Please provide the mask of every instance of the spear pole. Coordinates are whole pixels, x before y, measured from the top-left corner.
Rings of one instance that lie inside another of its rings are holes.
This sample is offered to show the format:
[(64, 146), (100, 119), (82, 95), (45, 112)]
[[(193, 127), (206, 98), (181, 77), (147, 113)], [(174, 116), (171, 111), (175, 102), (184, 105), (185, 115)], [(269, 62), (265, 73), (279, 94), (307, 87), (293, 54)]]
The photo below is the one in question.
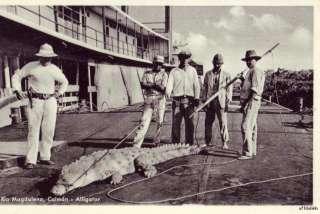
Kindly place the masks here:
[[(221, 87), (220, 88), (216, 93), (209, 98), (194, 111), (190, 116), (190, 118), (193, 117), (194, 114), (198, 112), (206, 106), (213, 100), (218, 96), (221, 91), (227, 88), (238, 79), (249, 69), (245, 69), (239, 73), (229, 82), (225, 85)], [(280, 43), (277, 43), (271, 48), (266, 51), (261, 57), (261, 59), (265, 56), (272, 52)]]

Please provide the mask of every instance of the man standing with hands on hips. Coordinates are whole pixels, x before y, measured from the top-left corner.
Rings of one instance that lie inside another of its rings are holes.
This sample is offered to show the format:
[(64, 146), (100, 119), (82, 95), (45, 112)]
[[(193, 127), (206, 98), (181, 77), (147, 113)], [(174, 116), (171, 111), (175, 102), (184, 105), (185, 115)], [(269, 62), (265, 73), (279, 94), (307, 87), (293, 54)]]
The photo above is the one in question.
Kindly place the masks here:
[[(21, 86), (21, 81), (23, 78), (27, 78), (29, 87), (28, 91), (30, 103), (27, 111), (28, 117), (28, 149), (26, 157), (25, 166), (26, 169), (32, 169), (36, 165), (38, 152), (40, 152), (40, 157), (39, 164), (52, 165), (55, 163), (50, 160), (51, 156), (51, 148), (55, 131), (57, 108), (57, 98), (62, 95), (67, 90), (68, 82), (62, 71), (55, 65), (51, 63), (51, 59), (57, 56), (54, 52), (52, 46), (46, 43), (41, 45), (39, 51), (36, 55), (40, 59), (37, 61), (30, 62), (25, 65), (13, 75), (12, 80), (13, 89), (19, 99), (22, 99)], [(55, 93), (55, 81), (60, 84), (59, 90)], [(42, 138), (41, 143), (39, 143), (40, 129)]]
[(221, 69), (223, 63), (223, 58), (221, 54), (216, 54), (212, 61), (214, 68), (206, 73), (204, 80), (202, 99), (203, 103), (209, 98), (220, 90), (218, 97), (211, 101), (205, 109), (206, 113), (205, 122), (205, 137), (206, 145), (209, 146), (213, 145), (211, 141), (212, 139), (212, 126), (215, 119), (215, 115), (217, 116), (219, 123), (221, 138), (223, 145), (223, 149), (228, 149), (229, 135), (227, 125), (227, 112), (228, 104), (231, 99), (232, 94), (232, 86), (229, 86), (226, 90), (224, 87), (229, 83), (231, 79), (230, 74)]
[(193, 112), (195, 107), (199, 106), (200, 86), (197, 73), (194, 67), (190, 66), (188, 62), (191, 57), (191, 53), (188, 51), (181, 51), (178, 56), (180, 62), (179, 66), (175, 68), (170, 72), (166, 89), (166, 95), (168, 98), (172, 94), (173, 99), (172, 106), (172, 143), (180, 143), (181, 129), (182, 117), (185, 121), (185, 143), (192, 145), (194, 140), (194, 124), (193, 117), (189, 118)]
[(245, 57), (241, 60), (246, 62), (247, 66), (249, 69), (246, 74), (243, 75), (241, 88), (240, 93), (240, 103), (243, 115), (241, 127), (243, 142), (242, 156), (238, 159), (243, 160), (250, 159), (256, 155), (257, 149), (257, 117), (261, 102), (261, 98), (264, 88), (265, 76), (264, 72), (256, 67), (256, 63), (261, 57), (256, 54), (255, 50), (247, 50)]

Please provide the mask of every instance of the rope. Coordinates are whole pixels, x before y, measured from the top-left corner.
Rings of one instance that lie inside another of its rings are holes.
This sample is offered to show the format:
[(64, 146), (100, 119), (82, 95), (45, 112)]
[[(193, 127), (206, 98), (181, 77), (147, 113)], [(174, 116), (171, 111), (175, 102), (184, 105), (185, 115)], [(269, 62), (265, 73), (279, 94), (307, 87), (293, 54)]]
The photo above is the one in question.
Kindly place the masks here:
[(279, 107), (287, 110), (293, 112), (293, 110), (291, 109), (276, 103), (268, 100), (264, 98), (262, 98), (265, 102), (275, 105)]
[[(176, 166), (174, 166), (157, 174), (151, 178), (143, 178), (139, 180), (128, 183), (121, 186), (113, 189), (109, 191), (108, 190), (104, 190), (96, 193), (91, 194), (85, 197), (92, 197), (96, 195), (103, 194), (107, 192), (107, 196), (111, 198), (112, 199), (123, 202), (131, 203), (135, 203), (137, 202), (119, 199), (112, 196), (110, 194), (116, 191), (140, 182), (146, 181), (159, 176), (175, 169), (185, 167), (199, 166), (208, 165), (221, 165), (237, 161), (237, 159), (235, 159), (233, 160), (220, 163), (204, 163), (188, 164), (184, 164)], [(172, 200), (174, 199), (169, 199)]]
[(85, 196), (89, 198), (94, 196), (97, 195), (103, 194), (107, 192), (107, 196), (112, 199), (121, 202), (125, 203), (138, 204), (148, 204), (163, 203), (167, 202), (180, 200), (201, 195), (215, 192), (219, 192), (230, 189), (246, 186), (254, 184), (259, 184), (288, 179), (293, 178), (301, 177), (311, 175), (313, 175), (313, 172), (311, 172), (300, 174), (285, 176), (263, 180), (252, 181), (242, 184), (235, 185), (228, 187), (221, 188), (208, 190), (196, 193), (184, 195), (179, 197), (173, 198), (169, 198), (161, 200), (149, 201), (141, 202), (143, 201), (135, 201), (122, 199), (115, 197), (111, 195), (112, 193), (125, 188), (132, 185), (146, 181), (159, 176), (175, 169), (183, 167), (203, 166), (208, 165), (223, 165), (237, 161), (237, 159), (220, 163), (209, 163), (189, 164), (185, 164), (177, 166), (172, 167), (162, 172), (151, 178), (145, 178), (135, 181), (129, 183), (113, 189), (108, 191), (109, 190), (104, 190), (87, 196)]
[[(245, 183), (217, 189), (213, 189), (195, 193), (182, 196), (174, 198), (169, 198), (161, 200), (141, 202), (137, 201), (127, 200), (117, 198), (111, 195), (114, 192), (125, 188), (132, 185), (146, 181), (152, 178), (145, 178), (135, 181), (129, 183), (113, 189), (109, 191), (105, 190), (86, 196), (88, 197), (92, 197), (96, 195), (103, 194), (106, 192), (108, 197), (114, 200), (126, 203), (139, 204), (150, 204), (161, 203), (180, 200), (200, 195), (216, 192), (220, 192), (226, 190), (235, 188), (242, 187), (254, 184), (259, 184), (288, 179), (306, 176), (313, 175), (313, 172), (306, 173), (287, 176), (284, 176), (276, 178), (269, 178), (271, 179), (253, 181)], [(237, 159), (233, 159), (233, 160), (225, 162), (219, 163), (207, 163), (189, 164), (185, 164), (177, 166), (172, 167), (160, 173), (153, 177), (154, 178), (173, 170), (178, 168), (185, 167), (199, 166), (214, 165), (222, 165), (230, 163), (237, 161)], [(197, 118), (196, 129), (194, 129), (196, 142), (199, 147), (199, 143), (197, 137), (197, 132), (199, 120), (200, 116), (198, 111)], [(114, 147), (115, 148), (123, 142), (127, 137), (131, 135), (134, 130), (140, 126), (136, 126), (129, 134)], [(279, 106), (280, 104), (276, 86), (277, 80), (275, 83), (275, 89), (276, 99)], [(89, 167), (89, 169), (97, 162), (101, 160), (108, 152), (107, 152), (98, 160)], [(281, 110), (279, 111), (281, 123), (283, 122), (282, 114)], [(274, 68), (274, 59), (273, 52), (269, 51), (272, 55), (272, 62)], [(84, 175), (87, 171), (86, 170), (80, 177)], [(285, 129), (284, 132), (286, 135)]]
[[(281, 128), (285, 136), (285, 138), (287, 138), (287, 134), (285, 129), (284, 129), (283, 125), (282, 125), (284, 121), (283, 118), (282, 112), (280, 108), (279, 110), (280, 120), (281, 124)], [(276, 80), (274, 84), (276, 99), (277, 105), (280, 105), (279, 98), (277, 91), (277, 78), (276, 76)], [(273, 52), (271, 52), (272, 61), (273, 69), (273, 70), (275, 69), (274, 58)]]
[[(196, 196), (210, 193), (215, 192), (219, 192), (230, 189), (235, 188), (246, 186), (254, 184), (260, 184), (275, 181), (283, 180), (293, 178), (306, 176), (314, 174), (312, 172), (308, 172), (310, 173), (296, 174), (297, 175), (284, 176), (276, 178), (272, 178), (264, 180), (253, 181), (242, 184), (216, 189), (209, 190), (192, 194), (190, 194), (174, 198), (170, 198), (161, 200), (142, 202), (133, 201), (129, 200), (125, 200), (118, 198), (112, 196), (111, 194), (114, 192), (127, 187), (150, 179), (151, 178), (146, 178), (135, 181), (113, 189), (107, 192), (107, 196), (112, 199), (118, 201), (126, 203), (139, 204), (148, 204), (161, 203), (180, 200)], [(237, 160), (238, 159), (235, 159), (230, 161), (221, 163), (209, 163), (189, 164), (172, 167), (162, 172), (155, 176), (154, 177), (160, 176), (161, 175), (174, 169), (187, 166), (189, 167), (194, 166), (217, 165), (221, 165), (229, 163), (231, 163)], [(197, 137), (197, 133), (199, 118), (199, 111), (198, 114), (195, 132), (195, 137), (197, 145), (199, 145), (199, 143)], [(276, 98), (278, 105), (280, 105), (279, 101), (279, 97), (277, 91), (277, 84), (276, 86), (277, 80), (275, 83), (275, 90)], [(283, 122), (283, 119), (281, 109), (279, 112), (280, 116), (281, 125)], [(273, 67), (274, 69), (274, 56), (272, 51), (270, 51), (270, 52), (272, 56), (272, 61)], [(90, 197), (91, 197), (98, 194), (104, 193), (107, 191), (103, 191), (96, 193), (89, 196)], [(285, 130), (284, 131), (284, 132), (286, 136)]]

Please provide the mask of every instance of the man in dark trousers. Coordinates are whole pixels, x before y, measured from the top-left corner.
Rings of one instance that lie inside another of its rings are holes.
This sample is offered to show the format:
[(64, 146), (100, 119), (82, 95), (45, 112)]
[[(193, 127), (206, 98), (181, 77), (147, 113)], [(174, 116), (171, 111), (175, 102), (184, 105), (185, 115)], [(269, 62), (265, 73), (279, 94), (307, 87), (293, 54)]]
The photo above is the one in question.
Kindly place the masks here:
[(212, 126), (215, 119), (215, 115), (217, 116), (219, 123), (221, 138), (223, 145), (223, 149), (228, 149), (229, 135), (227, 125), (227, 110), (228, 104), (232, 97), (232, 86), (229, 86), (227, 89), (223, 87), (231, 80), (230, 74), (225, 71), (221, 69), (223, 64), (223, 58), (221, 54), (216, 54), (213, 58), (212, 62), (214, 66), (212, 70), (208, 71), (205, 76), (204, 81), (202, 99), (203, 103), (209, 98), (220, 90), (219, 95), (213, 100), (210, 103), (205, 109), (206, 113), (205, 124), (205, 140), (207, 145), (210, 146), (215, 145), (211, 143), (212, 137)]
[(193, 111), (195, 107), (199, 105), (200, 86), (196, 69), (188, 64), (192, 54), (188, 51), (181, 51), (178, 56), (180, 62), (179, 67), (173, 68), (169, 75), (168, 82), (166, 89), (166, 96), (169, 97), (172, 95), (173, 99), (172, 108), (172, 143), (180, 143), (181, 126), (182, 118), (184, 118), (185, 122), (185, 143), (192, 145), (194, 141), (194, 124), (193, 117), (189, 118)]

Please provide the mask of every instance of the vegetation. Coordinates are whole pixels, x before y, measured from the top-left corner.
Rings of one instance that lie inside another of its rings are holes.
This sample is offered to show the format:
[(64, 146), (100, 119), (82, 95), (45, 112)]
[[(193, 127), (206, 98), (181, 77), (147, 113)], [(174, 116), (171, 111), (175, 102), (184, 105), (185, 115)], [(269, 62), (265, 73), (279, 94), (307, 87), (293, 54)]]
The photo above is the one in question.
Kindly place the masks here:
[(263, 97), (268, 99), (271, 95), (272, 101), (294, 110), (299, 112), (299, 99), (303, 97), (303, 112), (308, 113), (312, 113), (313, 103), (313, 70), (311, 69), (307, 70), (293, 71), (288, 70), (279, 68), (276, 72), (273, 70), (268, 70), (266, 76), (264, 92)]

